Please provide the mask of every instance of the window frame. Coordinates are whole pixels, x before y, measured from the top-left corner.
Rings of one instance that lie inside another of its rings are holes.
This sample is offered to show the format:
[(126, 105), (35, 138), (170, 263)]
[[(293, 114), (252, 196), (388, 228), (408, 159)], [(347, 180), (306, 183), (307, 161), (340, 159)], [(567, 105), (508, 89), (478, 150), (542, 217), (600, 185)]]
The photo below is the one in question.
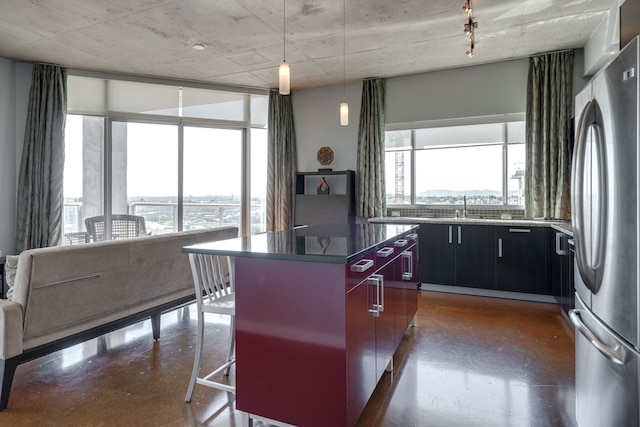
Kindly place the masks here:
[[(409, 152), (411, 173), (410, 180), (410, 187), (411, 195), (409, 204), (387, 203), (387, 209), (416, 209), (427, 208), (444, 209), (454, 207), (455, 205), (424, 203), (416, 203), (416, 168), (417, 164), (416, 153), (420, 151), (436, 150), (448, 147), (462, 149), (470, 147), (493, 145), (501, 145), (502, 153), (502, 203), (494, 205), (486, 204), (474, 204), (473, 207), (488, 210), (521, 210), (525, 209), (525, 204), (509, 204), (509, 181), (508, 146), (525, 145), (524, 137), (522, 142), (509, 142), (508, 133), (508, 124), (515, 122), (523, 122), (526, 126), (524, 113), (516, 113), (507, 115), (466, 118), (462, 118), (451, 120), (437, 120), (395, 125), (387, 124), (385, 130), (385, 141), (387, 132), (402, 131), (410, 131), (410, 146), (388, 149), (385, 145), (385, 159), (388, 152)], [(484, 143), (459, 145), (437, 145), (427, 148), (416, 148), (416, 130), (441, 127), (451, 127), (473, 125), (477, 124), (502, 124), (503, 141), (501, 143), (489, 144)], [(390, 187), (385, 180), (385, 189)]]
[[(260, 122), (261, 118), (255, 118), (255, 124), (251, 115), (254, 98), (268, 96), (268, 91), (229, 87), (150, 78), (141, 79), (135, 76), (107, 75), (82, 71), (69, 70), (70, 76), (86, 77), (104, 80), (104, 93), (105, 110), (101, 112), (69, 109), (67, 113), (71, 115), (76, 115), (98, 117), (103, 119), (103, 160), (104, 164), (103, 185), (103, 209), (107, 224), (112, 214), (113, 180), (112, 138), (111, 131), (114, 122), (140, 123), (178, 126), (178, 132), (178, 178), (177, 225), (178, 231), (183, 231), (183, 209), (184, 127), (189, 126), (238, 130), (242, 131), (241, 164), (242, 169), (241, 178), (241, 219), (238, 225), (240, 234), (244, 236), (252, 234), (251, 197), (251, 129), (266, 129), (267, 125)], [(225, 91), (244, 95), (245, 100), (244, 109), (244, 120), (233, 121), (218, 119), (209, 119), (198, 117), (182, 117), (173, 115), (129, 113), (108, 110), (108, 80), (119, 80), (134, 83), (156, 83), (174, 86), (177, 90), (186, 87), (197, 89), (209, 89), (213, 91)]]

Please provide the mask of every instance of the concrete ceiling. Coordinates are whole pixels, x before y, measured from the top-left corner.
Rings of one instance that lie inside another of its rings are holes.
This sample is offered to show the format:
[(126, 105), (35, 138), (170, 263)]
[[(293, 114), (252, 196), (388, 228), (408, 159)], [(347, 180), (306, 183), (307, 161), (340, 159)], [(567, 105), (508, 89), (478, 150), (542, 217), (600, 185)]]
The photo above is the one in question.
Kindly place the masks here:
[[(462, 8), (464, 0), (346, 0), (346, 26), (343, 26), (343, 0), (286, 0), (286, 27), (282, 0), (3, 0), (0, 12), (0, 57), (16, 60), (51, 63), (76, 68), (202, 81), (261, 88), (277, 87), (277, 68), (283, 57), (283, 26), (286, 43), (286, 61), (291, 64), (291, 90), (343, 83), (343, 74), (348, 82), (370, 77), (390, 77), (525, 57), (538, 53), (583, 46), (617, 0), (473, 0), (474, 17), (478, 24), (474, 58), (464, 55), (470, 45), (463, 32), (466, 15)], [(200, 52), (191, 48), (194, 43), (204, 43), (208, 47)]]

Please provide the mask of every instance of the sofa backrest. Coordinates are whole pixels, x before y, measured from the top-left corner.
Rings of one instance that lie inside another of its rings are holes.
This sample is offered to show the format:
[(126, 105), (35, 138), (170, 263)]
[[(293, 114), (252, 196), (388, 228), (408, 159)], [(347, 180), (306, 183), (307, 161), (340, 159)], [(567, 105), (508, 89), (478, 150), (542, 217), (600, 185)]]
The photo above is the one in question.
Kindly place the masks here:
[(238, 237), (238, 227), (221, 227), (215, 229), (191, 231), (77, 245), (27, 250), (20, 254), (16, 276), (13, 300), (21, 305), (23, 310), (23, 349), (28, 349), (113, 321), (121, 319), (138, 312), (194, 294), (194, 288), (187, 254), (181, 252), (182, 247), (196, 243)]

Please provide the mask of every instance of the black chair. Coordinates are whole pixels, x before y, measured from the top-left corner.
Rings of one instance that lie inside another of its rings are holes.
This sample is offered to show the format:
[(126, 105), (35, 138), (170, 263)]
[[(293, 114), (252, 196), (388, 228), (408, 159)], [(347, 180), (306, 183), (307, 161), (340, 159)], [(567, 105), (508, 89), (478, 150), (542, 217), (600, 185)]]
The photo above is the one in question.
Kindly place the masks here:
[[(123, 239), (147, 235), (144, 217), (125, 214), (113, 214), (111, 217), (111, 236), (112, 240)], [(86, 229), (91, 241), (100, 241), (105, 240), (105, 221), (104, 216), (85, 218)]]

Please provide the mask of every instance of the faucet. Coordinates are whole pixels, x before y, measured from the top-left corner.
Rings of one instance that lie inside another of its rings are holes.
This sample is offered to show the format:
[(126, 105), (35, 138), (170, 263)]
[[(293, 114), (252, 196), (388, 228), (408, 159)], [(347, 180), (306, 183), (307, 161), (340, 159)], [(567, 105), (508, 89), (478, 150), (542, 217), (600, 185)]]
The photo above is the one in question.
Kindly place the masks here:
[(463, 197), (464, 208), (463, 213), (463, 218), (467, 218), (468, 217), (467, 206), (467, 202), (466, 193)]

